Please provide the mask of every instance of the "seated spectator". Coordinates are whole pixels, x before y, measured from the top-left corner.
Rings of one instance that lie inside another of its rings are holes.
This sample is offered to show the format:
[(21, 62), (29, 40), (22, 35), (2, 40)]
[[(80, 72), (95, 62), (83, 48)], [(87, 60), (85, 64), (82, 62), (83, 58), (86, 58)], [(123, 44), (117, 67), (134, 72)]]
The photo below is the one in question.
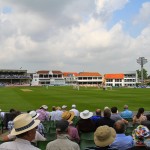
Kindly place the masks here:
[(97, 114), (93, 116), (90, 118), (95, 124), (96, 124), (98, 120), (102, 118), (101, 114), (101, 110), (100, 109), (96, 109), (95, 113)]
[(135, 144), (142, 145), (144, 144), (144, 140), (148, 137), (150, 136), (150, 132), (148, 128), (146, 126), (140, 125), (135, 129), (134, 129), (132, 134)]
[(80, 139), (77, 128), (76, 129), (73, 125), (72, 119), (73, 121), (74, 116), (74, 112), (69, 111), (65, 111), (64, 113), (63, 111), (62, 118), (62, 119), (67, 120), (69, 122), (68, 131), (69, 139), (78, 143), (79, 143)]
[(64, 112), (60, 110), (62, 109), (58, 106), (57, 108), (56, 106), (56, 113), (55, 120), (57, 120), (57, 121), (62, 119), (62, 113)]
[(65, 105), (62, 106), (62, 111), (65, 112), (63, 111), (67, 111), (67, 106)]
[(73, 111), (75, 115), (75, 116), (79, 117), (79, 112), (76, 108), (76, 105), (74, 104), (73, 103), (72, 108), (70, 111)]
[(7, 130), (8, 124), (8, 122), (13, 120), (14, 118), (15, 109), (11, 108), (13, 109), (9, 109), (11, 110), (7, 113), (5, 113), (3, 123), (4, 126)]
[(48, 106), (44, 105), (43, 105), (40, 107), (41, 108), (35, 111), (39, 114), (38, 119), (41, 121), (49, 121), (49, 114), (47, 112)]
[(56, 119), (55, 120), (56, 114), (56, 107), (54, 106), (52, 106), (52, 111), (50, 113), (50, 119), (51, 121), (55, 121)]
[(147, 118), (144, 114), (144, 108), (139, 108), (137, 113), (133, 118), (133, 124), (141, 124), (142, 121), (146, 121), (147, 119)]
[(124, 119), (118, 114), (118, 110), (117, 107), (112, 107), (111, 110), (112, 113), (110, 118), (116, 122), (116, 121), (121, 120), (125, 123), (126, 123), (127, 125), (128, 121)]
[[(38, 125), (36, 130), (42, 135), (44, 136), (44, 127), (42, 123), (40, 121), (39, 125)], [(36, 113), (37, 112), (33, 110), (29, 112), (29, 113), (33, 119), (37, 119), (39, 115), (40, 114)]]
[(130, 136), (126, 136), (125, 133), (126, 127), (125, 123), (121, 120), (118, 120), (116, 123), (115, 121), (114, 128), (116, 132), (116, 136), (115, 140), (110, 146), (111, 148), (115, 148), (119, 150), (127, 150), (129, 148), (133, 147), (134, 143), (132, 136), (128, 135)]
[[(41, 130), (41, 125), (40, 124), (42, 123), (39, 123), (37, 128), (36, 129), (35, 139), (34, 139), (30, 142), (36, 143), (38, 141), (44, 141), (47, 139), (38, 131)], [(7, 135), (6, 135), (3, 137), (2, 138), (3, 141), (8, 141), (17, 139), (16, 138), (16, 136), (14, 135), (9, 134)], [(38, 116), (35, 111), (30, 111), (29, 115), (30, 114), (32, 118), (33, 119), (37, 119)], [(12, 125), (12, 128), (14, 128), (14, 122)]]
[(98, 127), (101, 126), (106, 125), (110, 127), (114, 127), (113, 126), (115, 122), (115, 121), (110, 118), (111, 117), (111, 113), (110, 109), (105, 109), (103, 113), (104, 113), (104, 117), (102, 118), (98, 121), (96, 126)]
[(11, 132), (11, 135), (13, 135), (17, 137), (15, 140), (15, 141), (8, 142), (4, 142), (4, 143), (0, 145), (0, 149), (2, 150), (3, 149), (18, 150), (16, 149), (21, 150), (39, 150), (39, 148), (34, 147), (30, 142), (35, 138), (36, 128), (36, 126), (41, 122), (38, 120), (33, 120), (31, 116), (28, 114), (22, 114), (18, 116), (14, 119), (14, 127)]
[(101, 126), (97, 128), (94, 134), (94, 142), (96, 146), (94, 147), (88, 147), (84, 149), (87, 150), (117, 150), (115, 149), (110, 148), (110, 143), (111, 145), (114, 140), (115, 140), (116, 134), (115, 130), (111, 127), (109, 127), (106, 125), (102, 126)]
[(46, 147), (46, 150), (80, 150), (79, 145), (76, 143), (68, 139), (68, 130), (69, 122), (66, 120), (60, 120), (56, 122), (56, 129), (57, 139), (48, 143)]
[(95, 131), (96, 127), (95, 129), (95, 124), (94, 123), (90, 118), (92, 117), (93, 113), (94, 112), (89, 112), (89, 110), (84, 110), (84, 111), (80, 113), (80, 120), (77, 122), (76, 127), (78, 130), (79, 134), (82, 132), (91, 132)]
[(133, 112), (129, 110), (128, 109), (128, 105), (124, 105), (124, 110), (125, 111), (121, 112), (120, 116), (124, 119), (128, 119), (133, 117)]

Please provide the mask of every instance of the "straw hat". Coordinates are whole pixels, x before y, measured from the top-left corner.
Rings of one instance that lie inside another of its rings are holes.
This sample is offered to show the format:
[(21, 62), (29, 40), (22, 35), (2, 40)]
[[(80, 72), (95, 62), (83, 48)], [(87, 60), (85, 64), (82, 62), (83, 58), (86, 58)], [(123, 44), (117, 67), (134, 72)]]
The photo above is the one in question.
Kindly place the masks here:
[(116, 134), (115, 130), (113, 128), (106, 125), (98, 127), (94, 134), (94, 141), (96, 145), (97, 146), (101, 147), (105, 147), (113, 143), (114, 139), (115, 141)]
[(65, 111), (64, 113), (63, 111), (62, 118), (64, 119), (69, 121), (69, 122), (73, 120), (71, 119), (73, 119), (75, 115), (73, 111)]
[(21, 114), (16, 117), (13, 121), (14, 123), (14, 127), (11, 132), (11, 135), (18, 135), (26, 132), (30, 130), (35, 128), (40, 122), (40, 120), (34, 120), (31, 116), (30, 114), (26, 113), (25, 114)]
[(39, 114), (35, 112), (37, 111), (32, 110), (34, 111), (30, 111), (29, 113), (33, 119), (37, 119), (39, 115)]
[(84, 110), (84, 111), (80, 113), (80, 117), (83, 119), (87, 119), (93, 116), (93, 112), (89, 112), (89, 110)]

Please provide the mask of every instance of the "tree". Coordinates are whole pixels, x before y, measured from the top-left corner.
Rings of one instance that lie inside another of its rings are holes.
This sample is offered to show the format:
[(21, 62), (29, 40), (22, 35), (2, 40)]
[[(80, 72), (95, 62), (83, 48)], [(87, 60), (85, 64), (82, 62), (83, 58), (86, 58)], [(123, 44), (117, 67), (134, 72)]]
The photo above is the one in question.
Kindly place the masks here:
[[(146, 69), (143, 68), (143, 79), (147, 79), (148, 78), (148, 74)], [(141, 79), (141, 70), (136, 70), (137, 72), (138, 78)]]

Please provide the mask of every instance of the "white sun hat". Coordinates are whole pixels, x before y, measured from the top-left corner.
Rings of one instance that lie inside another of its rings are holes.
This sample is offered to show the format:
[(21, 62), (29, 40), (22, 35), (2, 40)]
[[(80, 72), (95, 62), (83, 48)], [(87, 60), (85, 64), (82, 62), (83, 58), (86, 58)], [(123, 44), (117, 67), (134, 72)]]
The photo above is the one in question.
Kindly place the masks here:
[(62, 108), (63, 109), (67, 108), (67, 106), (65, 105), (63, 105)]
[(76, 105), (74, 104), (73, 103), (72, 108), (76, 108)]
[(48, 109), (48, 106), (47, 105), (43, 105), (39, 108), (42, 108), (46, 110)]
[(80, 113), (80, 117), (83, 119), (87, 119), (93, 116), (93, 112), (89, 112), (89, 110), (84, 110), (84, 111)]
[(34, 111), (30, 111), (29, 113), (33, 119), (37, 119), (39, 115), (39, 113), (37, 113), (37, 112), (33, 110)]
[(24, 133), (33, 129), (40, 123), (40, 120), (34, 120), (31, 116), (30, 114), (26, 113), (22, 114), (21, 114), (16, 117), (13, 121), (14, 125), (14, 127), (11, 132), (11, 135), (18, 135)]

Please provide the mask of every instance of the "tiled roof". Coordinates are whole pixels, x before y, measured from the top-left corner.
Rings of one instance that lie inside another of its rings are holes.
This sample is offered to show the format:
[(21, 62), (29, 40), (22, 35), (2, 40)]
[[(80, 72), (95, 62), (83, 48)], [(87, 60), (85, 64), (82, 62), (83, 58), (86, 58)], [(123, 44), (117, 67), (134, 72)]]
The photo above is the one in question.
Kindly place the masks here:
[(120, 73), (121, 74), (105, 74), (105, 79), (123, 79), (124, 78), (124, 74)]
[(36, 72), (38, 73), (36, 74), (48, 74), (50, 72), (47, 70), (41, 70)]
[(70, 75), (78, 76), (78, 73), (76, 72), (63, 72), (63, 76), (66, 77), (68, 77)]
[(82, 76), (80, 77), (86, 76), (84, 77), (91, 76), (89, 77), (96, 76), (103, 76), (97, 72), (80, 72), (78, 75), (78, 77)]
[(57, 70), (51, 72), (54, 74), (62, 74), (62, 72)]

